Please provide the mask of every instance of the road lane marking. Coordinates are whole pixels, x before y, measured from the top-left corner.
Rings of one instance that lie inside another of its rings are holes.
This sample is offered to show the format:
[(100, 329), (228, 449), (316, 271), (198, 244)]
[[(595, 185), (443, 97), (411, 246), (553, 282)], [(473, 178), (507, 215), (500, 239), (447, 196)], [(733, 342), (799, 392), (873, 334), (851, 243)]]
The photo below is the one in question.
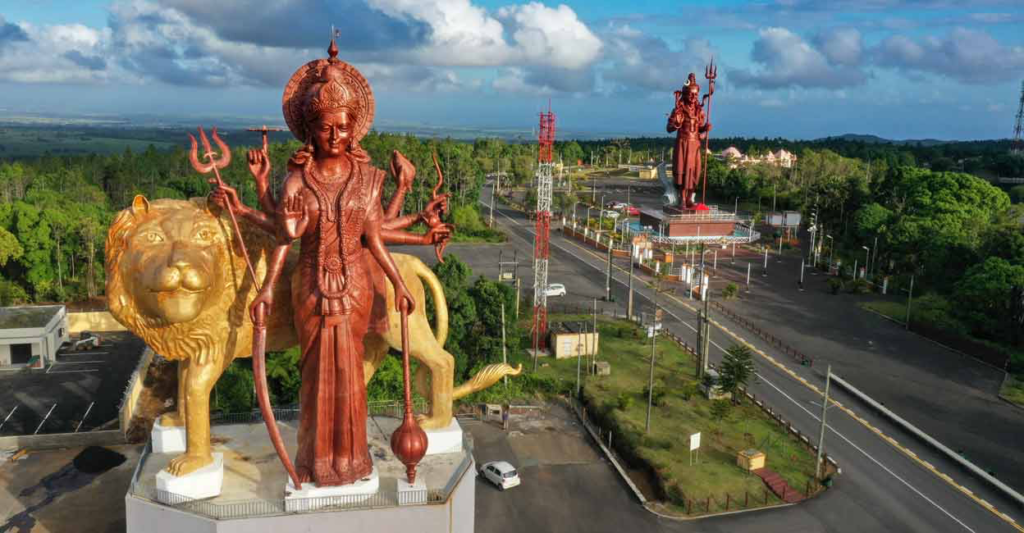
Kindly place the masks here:
[[(938, 471), (933, 465), (924, 466), (924, 461), (864, 419), (858, 416), (850, 409), (830, 399), (831, 403), (872, 431), (885, 439), (897, 450), (926, 468), (948, 484), (991, 512), (998, 518), (1002, 519), (1019, 531), (1024, 533), (1024, 529), (1012, 519), (1004, 520), (1005, 513), (1000, 513), (993, 507), (976, 496), (967, 488), (957, 483), (950, 477)], [(773, 364), (777, 368), (803, 384), (812, 391), (821, 395), (821, 391), (785, 365), (736, 334), (726, 328), (713, 318), (708, 317), (708, 321)], [(574, 257), (592, 268), (605, 272), (605, 266), (596, 266), (589, 261), (555, 242), (551, 242), (550, 245)], [(604, 262), (604, 257), (572, 241), (567, 242), (593, 257)], [(694, 308), (674, 295), (669, 294), (665, 296), (693, 312), (697, 312)], [(671, 316), (695, 332), (696, 330), (672, 311), (662, 308)], [(613, 267), (620, 272), (629, 275), (627, 270), (613, 263)], [(499, 210), (500, 215), (513, 222), (515, 220)], [(637, 290), (637, 294), (650, 301), (650, 297)], [(633, 275), (639, 282), (645, 283), (641, 277)], [(620, 279), (614, 280), (621, 285), (627, 285)], [(535, 235), (535, 232), (526, 227), (526, 231)], [(711, 341), (717, 348), (722, 349), (716, 342)], [(525, 242), (529, 242), (520, 237)]]
[[(848, 438), (826, 423), (826, 427), (852, 447), (903, 484), (937, 509), (959, 524), (968, 531), (974, 532), (976, 531), (965, 524), (947, 510), (925, 495), (915, 487), (895, 473), (879, 461), (855, 444)], [(820, 422), (820, 418), (797, 401), (781, 389), (759, 374), (758, 375), (759, 379), (774, 389), (806, 413), (815, 420)]]

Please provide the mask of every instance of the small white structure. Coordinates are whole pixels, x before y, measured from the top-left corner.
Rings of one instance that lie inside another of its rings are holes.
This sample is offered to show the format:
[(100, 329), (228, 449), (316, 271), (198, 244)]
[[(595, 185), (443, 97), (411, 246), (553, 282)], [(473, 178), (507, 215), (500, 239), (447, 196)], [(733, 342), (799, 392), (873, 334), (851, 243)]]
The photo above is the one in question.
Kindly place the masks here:
[(70, 340), (66, 307), (61, 305), (33, 306), (0, 308), (0, 368), (44, 368), (55, 361), (57, 352), (61, 345)]
[(740, 166), (761, 163), (786, 168), (790, 168), (797, 163), (797, 155), (780, 148), (777, 152), (769, 152), (760, 156), (752, 156), (741, 153), (736, 147), (731, 146), (717, 154), (717, 158), (727, 163), (728, 169), (736, 168)]

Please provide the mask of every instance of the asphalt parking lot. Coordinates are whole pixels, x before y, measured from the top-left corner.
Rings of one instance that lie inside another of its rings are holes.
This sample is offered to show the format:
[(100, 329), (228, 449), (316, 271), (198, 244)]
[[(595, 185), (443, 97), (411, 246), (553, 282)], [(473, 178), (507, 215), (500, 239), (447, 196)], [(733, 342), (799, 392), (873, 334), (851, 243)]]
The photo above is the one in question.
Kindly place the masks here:
[(95, 429), (117, 420), (119, 406), (129, 378), (134, 370), (145, 347), (141, 339), (127, 332), (99, 332), (102, 342), (100, 346), (81, 352), (59, 352), (56, 363), (45, 370), (32, 371), (0, 372), (0, 436), (75, 432)]

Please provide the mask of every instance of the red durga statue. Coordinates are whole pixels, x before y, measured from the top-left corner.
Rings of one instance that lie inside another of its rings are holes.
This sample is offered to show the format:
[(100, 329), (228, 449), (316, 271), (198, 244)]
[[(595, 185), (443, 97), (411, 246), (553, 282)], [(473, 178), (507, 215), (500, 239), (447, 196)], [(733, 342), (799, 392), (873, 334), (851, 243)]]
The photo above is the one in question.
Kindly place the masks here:
[[(355, 68), (337, 58), (338, 48), (332, 39), (328, 59), (315, 60), (301, 67), (289, 80), (282, 99), (283, 114), (291, 131), (305, 145), (291, 156), (279, 198), (275, 200), (268, 190), (269, 162), (265, 150), (250, 150), (248, 163), (256, 182), (261, 211), (243, 206), (234, 190), (222, 185), (213, 192), (213, 199), (279, 237), (261, 290), (250, 311), (258, 333), (271, 307), (274, 290), (293, 240), (300, 240), (298, 275), (291, 292), (301, 353), (301, 417), (298, 430), (298, 451), (293, 468), (271, 417), (267, 428), (296, 488), (309, 481), (321, 486), (350, 484), (370, 475), (373, 467), (367, 444), (367, 399), (363, 373), (363, 338), (369, 330), (380, 331), (388, 328), (384, 275), (393, 283), (398, 310), (408, 314), (415, 306), (385, 243), (444, 245), (453, 227), (441, 223), (439, 213), (447, 209), (447, 194), (435, 198), (422, 213), (397, 217), (416, 171), (410, 162), (396, 150), (390, 168), (400, 184), (386, 211), (382, 208), (381, 195), (386, 172), (371, 166), (368, 154), (358, 143), (370, 129), (374, 113), (374, 99), (368, 82)], [(425, 453), (426, 437), (410, 415), (392, 440), (396, 455), (410, 466), (410, 483), (415, 474), (414, 465)], [(421, 219), (431, 225), (427, 235), (417, 235), (403, 230)], [(253, 342), (254, 352), (261, 352), (266, 340)], [(262, 353), (254, 353), (254, 364), (262, 361)]]

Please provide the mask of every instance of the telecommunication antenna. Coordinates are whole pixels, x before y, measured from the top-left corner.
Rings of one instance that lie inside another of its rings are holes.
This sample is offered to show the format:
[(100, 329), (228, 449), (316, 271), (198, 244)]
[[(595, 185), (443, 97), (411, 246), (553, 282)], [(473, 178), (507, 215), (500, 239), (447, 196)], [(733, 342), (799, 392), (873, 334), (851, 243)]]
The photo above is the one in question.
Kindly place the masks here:
[(1022, 81), (1021, 88), (1021, 92), (1019, 105), (1015, 120), (1014, 135), (1011, 147), (1011, 153), (1018, 155), (1024, 155), (1024, 127), (1024, 81)]
[(551, 111), (549, 102), (548, 111), (540, 113), (538, 136), (538, 162), (536, 174), (537, 199), (534, 262), (534, 318), (533, 322), (534, 370), (536, 370), (539, 351), (546, 346), (547, 316), (547, 305), (546, 301), (550, 232), (553, 162), (552, 152), (555, 135), (555, 114)]

